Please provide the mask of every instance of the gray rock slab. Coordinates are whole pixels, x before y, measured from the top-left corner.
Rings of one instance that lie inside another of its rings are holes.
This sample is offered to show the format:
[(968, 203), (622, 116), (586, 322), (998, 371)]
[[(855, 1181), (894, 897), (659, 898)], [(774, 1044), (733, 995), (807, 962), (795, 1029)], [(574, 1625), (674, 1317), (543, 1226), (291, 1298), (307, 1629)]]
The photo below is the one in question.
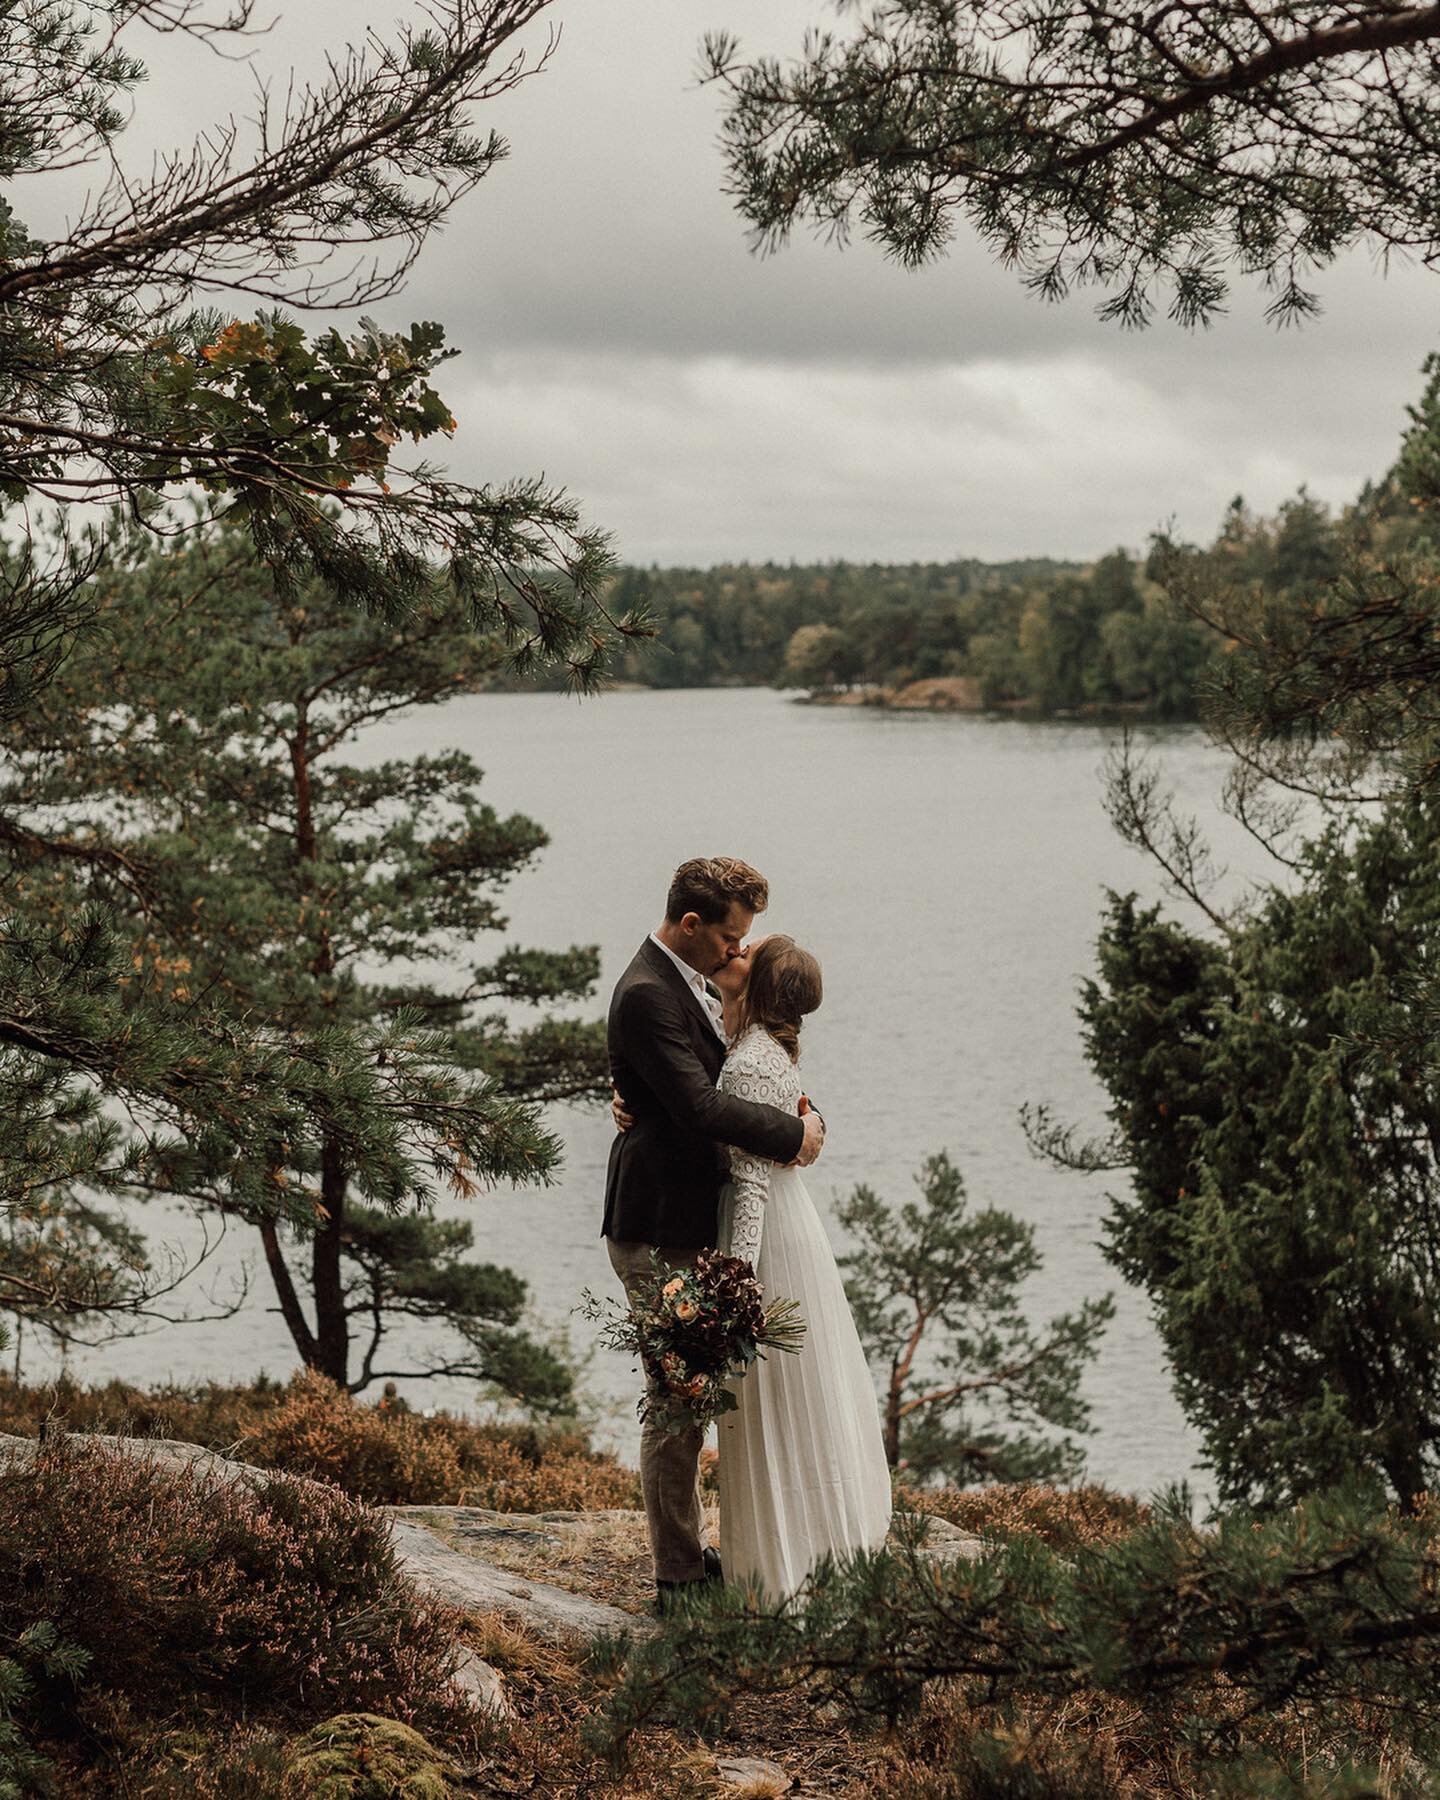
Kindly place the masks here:
[(779, 1764), (767, 1759), (751, 1757), (728, 1757), (717, 1760), (716, 1771), (721, 1781), (756, 1797), (782, 1796), (794, 1787), (794, 1781)]
[(455, 1547), (411, 1518), (392, 1517), (392, 1532), (398, 1558), (406, 1574), (429, 1593), (466, 1611), (501, 1612), (550, 1642), (566, 1642), (614, 1633), (643, 1631), (649, 1622), (620, 1609), (552, 1585), (503, 1570), (478, 1555)]
[(525, 1550), (562, 1548), (575, 1531), (567, 1522), (553, 1522), (548, 1515), (525, 1514), (519, 1515), (463, 1506), (405, 1506), (388, 1509), (393, 1516), (442, 1533), (453, 1541), (481, 1545), (509, 1545)]
[[(181, 1440), (131, 1438), (99, 1433), (66, 1433), (65, 1438), (72, 1444), (94, 1448), (129, 1458), (146, 1460), (177, 1470), (200, 1471), (227, 1482), (248, 1479), (265, 1479), (270, 1472), (255, 1469), (202, 1446)], [(0, 1460), (27, 1462), (32, 1459), (39, 1443), (37, 1439), (0, 1435)]]
[(499, 1671), (465, 1646), (451, 1684), (474, 1708), (505, 1718), (514, 1717), (514, 1711), (506, 1693), (504, 1681)]
[(923, 1546), (918, 1553), (921, 1560), (937, 1563), (944, 1563), (965, 1560), (974, 1560), (986, 1553), (987, 1545), (979, 1538), (961, 1534), (956, 1540)]
[(932, 1562), (944, 1562), (960, 1560), (973, 1560), (985, 1552), (986, 1546), (980, 1538), (965, 1531), (950, 1521), (934, 1515), (925, 1515), (927, 1526), (925, 1542), (916, 1552), (920, 1559)]

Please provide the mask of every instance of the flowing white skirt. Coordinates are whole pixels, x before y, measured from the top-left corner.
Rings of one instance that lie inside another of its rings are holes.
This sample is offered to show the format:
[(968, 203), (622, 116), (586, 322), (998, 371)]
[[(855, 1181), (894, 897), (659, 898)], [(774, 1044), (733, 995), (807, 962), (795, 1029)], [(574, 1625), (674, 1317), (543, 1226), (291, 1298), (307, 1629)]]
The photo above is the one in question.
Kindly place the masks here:
[[(772, 1174), (757, 1269), (767, 1300), (796, 1299), (808, 1327), (799, 1355), (771, 1354), (756, 1362), (736, 1384), (738, 1408), (718, 1420), (721, 1554), (727, 1581), (758, 1587), (774, 1600), (792, 1596), (821, 1558), (884, 1544), (892, 1513), (891, 1491), (874, 1386), (824, 1227), (797, 1168), (776, 1168)], [(732, 1190), (727, 1187), (722, 1202), (719, 1243), (729, 1246)]]

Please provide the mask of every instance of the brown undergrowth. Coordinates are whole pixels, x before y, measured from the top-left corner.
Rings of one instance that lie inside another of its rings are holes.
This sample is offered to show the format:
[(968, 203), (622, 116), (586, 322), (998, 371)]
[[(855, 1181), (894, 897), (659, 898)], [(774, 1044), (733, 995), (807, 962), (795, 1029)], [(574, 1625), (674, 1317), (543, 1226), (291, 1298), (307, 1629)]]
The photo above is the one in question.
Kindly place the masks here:
[(580, 1510), (639, 1505), (638, 1476), (612, 1457), (593, 1451), (579, 1435), (522, 1425), (476, 1423), (442, 1411), (426, 1417), (403, 1409), (359, 1403), (316, 1374), (302, 1373), (286, 1384), (168, 1386), (142, 1390), (117, 1382), (88, 1388), (66, 1381), (34, 1387), (0, 1379), (0, 1432), (36, 1437), (45, 1429), (182, 1439), (229, 1453), (248, 1463), (323, 1480), (373, 1504), (464, 1504), (509, 1511)]
[(28, 1737), (71, 1770), (68, 1787), (105, 1782), (143, 1745), (152, 1754), (158, 1734), (264, 1729), (283, 1734), (337, 1713), (380, 1710), (470, 1756), (481, 1752), (487, 1733), (451, 1685), (462, 1615), (422, 1597), (399, 1572), (384, 1516), (334, 1490), (276, 1475), (256, 1482), (227, 1480), (213, 1471), (176, 1469), (73, 1439), (58, 1439), (0, 1469), (0, 1643), (17, 1645), (37, 1626), (49, 1627), (85, 1661), (77, 1670), (43, 1670), (18, 1710)]
[[(793, 1800), (1194, 1800), (1247, 1795), (1289, 1800), (1413, 1800), (1435, 1793), (1376, 1716), (1274, 1717), (1244, 1722), (1246, 1751), (1270, 1767), (1221, 1773), (1190, 1750), (1180, 1721), (1155, 1704), (1093, 1693), (1024, 1702), (1003, 1712), (975, 1685), (934, 1683), (918, 1715), (888, 1732), (850, 1725), (804, 1689), (737, 1699), (708, 1741), (663, 1719), (637, 1731), (623, 1769), (601, 1760), (586, 1735), (611, 1690), (583, 1651), (556, 1648), (495, 1615), (457, 1619), (395, 1581), (380, 1520), (348, 1499), (277, 1483), (251, 1491), (56, 1443), (34, 1468), (6, 1471), (0, 1498), (0, 1634), (45, 1617), (92, 1654), (79, 1684), (44, 1683), (24, 1718), (26, 1734), (55, 1764), (58, 1794), (164, 1800), (297, 1800), (295, 1744), (331, 1715), (370, 1709), (419, 1728), (450, 1762), (445, 1793), (623, 1800), (715, 1800), (717, 1755), (771, 1758), (794, 1780)], [(158, 1390), (0, 1387), (0, 1430), (37, 1436), (42, 1419), (62, 1428), (189, 1439), (271, 1468), (315, 1476), (364, 1499), (522, 1511), (621, 1511), (635, 1505), (634, 1474), (573, 1438), (361, 1406), (308, 1376), (290, 1384)], [(1062, 1555), (1121, 1538), (1146, 1517), (1138, 1502), (1098, 1489), (901, 1490), (896, 1500), (991, 1540), (1037, 1539)], [(512, 1566), (639, 1612), (650, 1586), (641, 1519), (601, 1520), (554, 1553), (516, 1541)], [(446, 1681), (455, 1634), (502, 1673), (514, 1717), (499, 1725), (456, 1712)], [(1347, 1757), (1375, 1773), (1367, 1783), (1340, 1774)]]
[(1094, 1485), (1066, 1489), (1032, 1484), (1001, 1485), (967, 1490), (952, 1488), (913, 1488), (900, 1483), (896, 1488), (896, 1506), (942, 1518), (977, 1537), (1001, 1541), (1030, 1536), (1061, 1554), (1083, 1547), (1114, 1542), (1139, 1526), (1148, 1516), (1148, 1509), (1134, 1498)]

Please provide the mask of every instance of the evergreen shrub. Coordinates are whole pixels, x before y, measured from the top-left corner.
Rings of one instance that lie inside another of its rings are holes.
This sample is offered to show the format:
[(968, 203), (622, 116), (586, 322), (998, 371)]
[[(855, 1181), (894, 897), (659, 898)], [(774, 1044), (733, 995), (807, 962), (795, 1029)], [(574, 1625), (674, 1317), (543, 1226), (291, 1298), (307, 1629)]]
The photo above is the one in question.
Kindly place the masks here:
[(815, 1712), (858, 1734), (884, 1727), (905, 1761), (926, 1771), (924, 1782), (880, 1791), (944, 1800), (1001, 1796), (1086, 1800), (1109, 1782), (1118, 1800), (1141, 1795), (1376, 1795), (1376, 1800), (1431, 1799), (1440, 1758), (1440, 1708), (1434, 1678), (1440, 1634), (1436, 1537), (1431, 1519), (1377, 1511), (1365, 1489), (1321, 1495), (1281, 1515), (1234, 1511), (1207, 1528), (1194, 1524), (1178, 1494), (1156, 1504), (1135, 1528), (1061, 1552), (1022, 1532), (976, 1557), (938, 1561), (916, 1554), (909, 1533), (885, 1553), (863, 1553), (817, 1570), (798, 1595), (781, 1604), (726, 1587), (704, 1593), (650, 1637), (600, 1646), (596, 1668), (618, 1677), (587, 1731), (594, 1748), (621, 1760), (631, 1739), (658, 1723), (718, 1731), (735, 1707), (802, 1693)]

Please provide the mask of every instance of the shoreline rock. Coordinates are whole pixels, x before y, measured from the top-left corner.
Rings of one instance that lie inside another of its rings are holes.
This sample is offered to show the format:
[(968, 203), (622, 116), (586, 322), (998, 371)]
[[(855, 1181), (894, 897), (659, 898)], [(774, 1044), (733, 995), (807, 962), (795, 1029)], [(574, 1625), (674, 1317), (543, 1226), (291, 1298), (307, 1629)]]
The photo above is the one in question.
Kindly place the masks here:
[(1062, 709), (1047, 714), (1030, 700), (983, 701), (980, 679), (972, 676), (928, 677), (891, 688), (875, 685), (844, 689), (818, 690), (796, 697), (796, 704), (829, 707), (865, 707), (895, 712), (953, 713), (996, 718), (1007, 717), (1047, 721), (1100, 723), (1111, 719), (1161, 723), (1181, 723), (1162, 719), (1141, 702), (1127, 702)]

